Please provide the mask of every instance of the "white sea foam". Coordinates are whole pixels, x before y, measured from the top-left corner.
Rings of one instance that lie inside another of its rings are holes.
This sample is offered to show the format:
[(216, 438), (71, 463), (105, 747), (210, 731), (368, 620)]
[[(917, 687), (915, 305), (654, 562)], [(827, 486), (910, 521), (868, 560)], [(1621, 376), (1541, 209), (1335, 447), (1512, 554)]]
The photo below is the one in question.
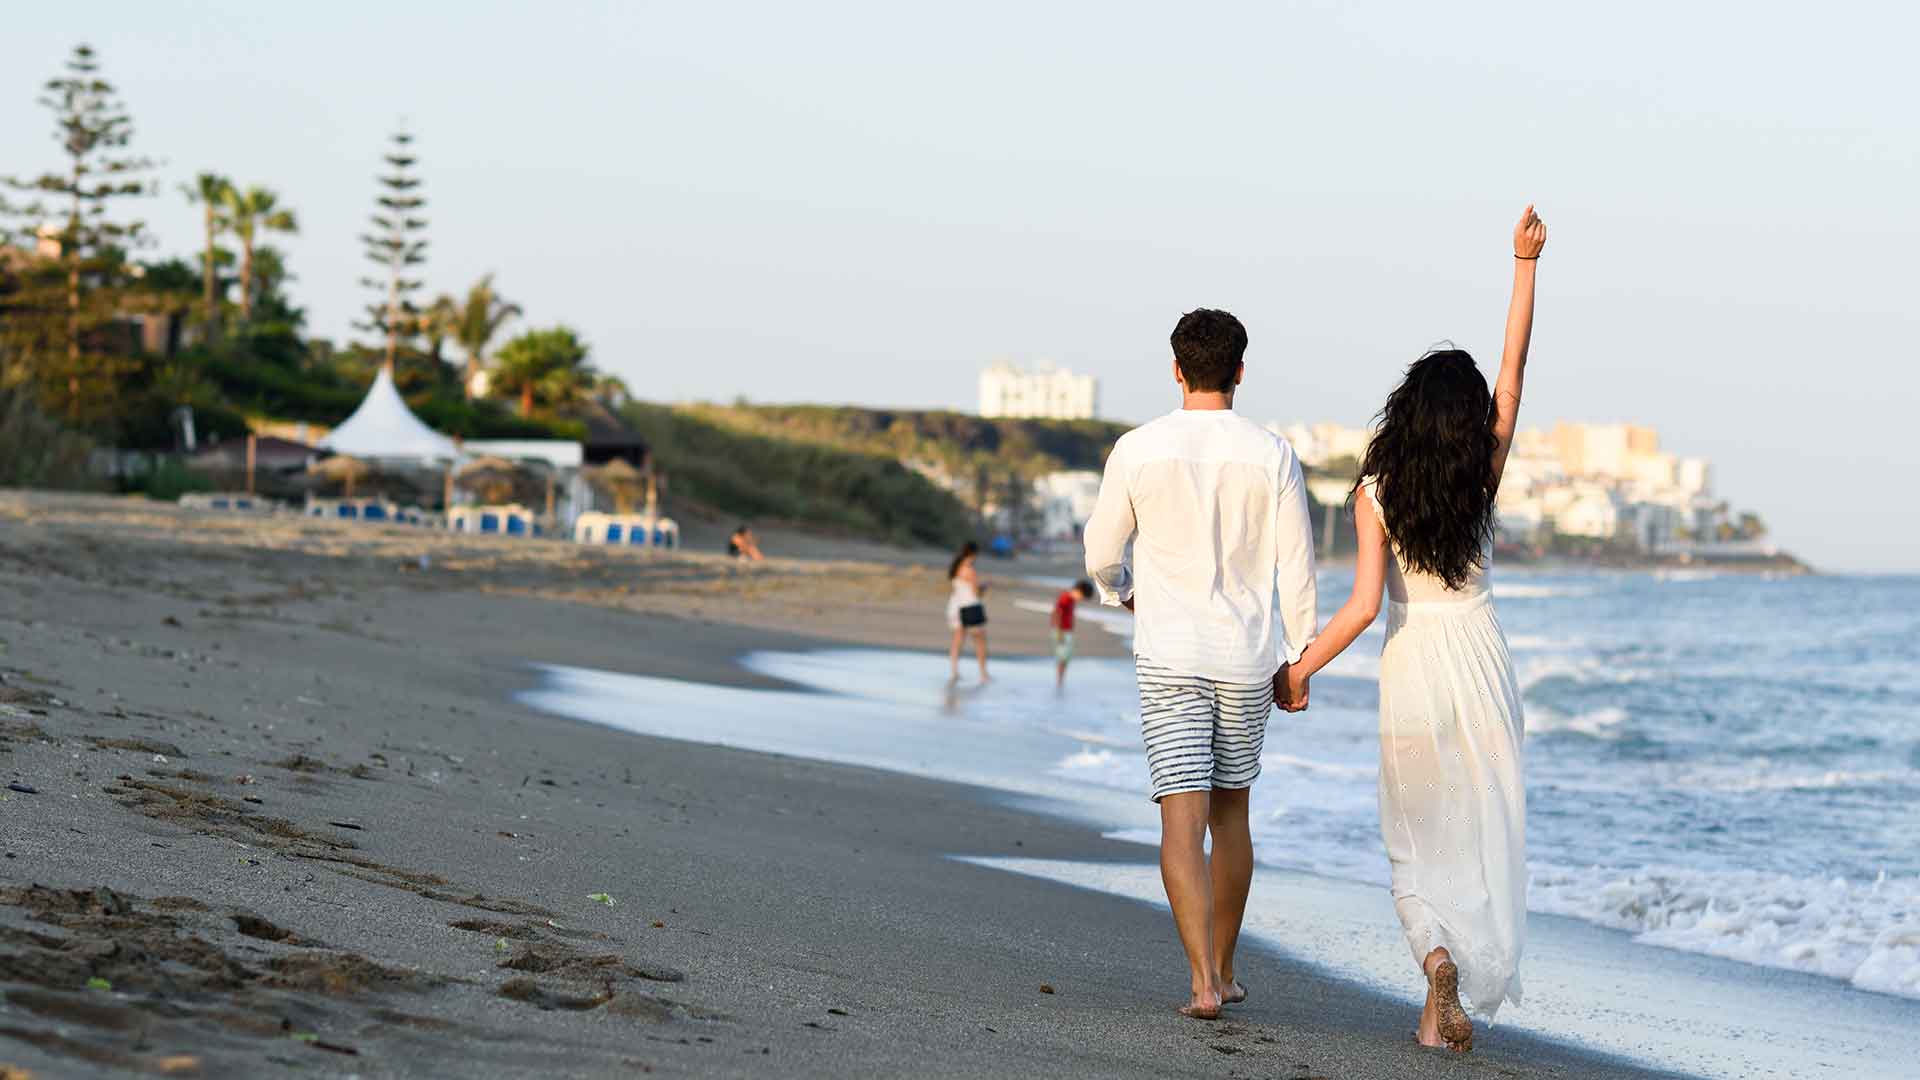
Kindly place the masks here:
[(1920, 880), (1879, 878), (1873, 881), (1809, 880), (1776, 874), (1661, 867), (1629, 872), (1595, 867), (1583, 869), (1533, 865), (1528, 904), (1533, 910), (1573, 917), (1630, 933), (1649, 944), (1845, 980), (1862, 989), (1920, 998)]
[(1491, 585), (1492, 595), (1497, 599), (1537, 599), (1584, 597), (1594, 594), (1591, 587), (1550, 585), (1527, 582), (1497, 581)]
[(1529, 735), (1557, 732), (1572, 732), (1600, 738), (1614, 737), (1617, 729), (1631, 717), (1625, 709), (1610, 706), (1567, 716), (1548, 708), (1536, 706), (1527, 710), (1525, 721)]
[(1875, 789), (1896, 785), (1920, 786), (1920, 775), (1912, 769), (1794, 771), (1783, 772), (1775, 768), (1746, 765), (1737, 767), (1695, 768), (1688, 770), (1684, 778), (1685, 782), (1699, 789), (1730, 793), (1761, 792), (1825, 791), (1840, 789)]

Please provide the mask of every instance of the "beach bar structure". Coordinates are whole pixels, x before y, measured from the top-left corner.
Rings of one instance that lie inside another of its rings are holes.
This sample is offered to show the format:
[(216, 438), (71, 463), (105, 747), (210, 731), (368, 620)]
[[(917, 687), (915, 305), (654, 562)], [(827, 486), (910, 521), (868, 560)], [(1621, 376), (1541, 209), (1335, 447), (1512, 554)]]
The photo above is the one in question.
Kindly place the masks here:
[(598, 512), (580, 514), (575, 523), (574, 539), (581, 544), (621, 545), (673, 549), (679, 547), (679, 528), (674, 519), (640, 514), (613, 514)]
[(178, 505), (185, 509), (205, 511), (255, 513), (271, 512), (277, 508), (271, 500), (243, 492), (199, 492), (182, 494), (178, 500)]
[(473, 505), (450, 507), (447, 513), (448, 528), (455, 532), (515, 536), (534, 536), (538, 532), (535, 514), (529, 508), (517, 504), (477, 506)]
[(434, 430), (416, 417), (400, 396), (389, 371), (382, 367), (357, 410), (321, 441), (320, 448), (333, 453), (366, 460), (412, 464), (452, 463), (463, 455), (454, 440)]
[(399, 506), (380, 496), (367, 497), (310, 498), (306, 504), (304, 511), (307, 516), (356, 521), (386, 523), (406, 521)]

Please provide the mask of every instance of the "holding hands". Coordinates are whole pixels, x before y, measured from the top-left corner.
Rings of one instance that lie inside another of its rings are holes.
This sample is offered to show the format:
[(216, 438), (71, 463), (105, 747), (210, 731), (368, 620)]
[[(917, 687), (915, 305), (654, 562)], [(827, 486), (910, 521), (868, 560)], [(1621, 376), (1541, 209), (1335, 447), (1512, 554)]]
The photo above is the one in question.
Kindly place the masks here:
[(1273, 689), (1275, 704), (1283, 711), (1291, 713), (1305, 712), (1308, 707), (1308, 677), (1297, 672), (1292, 665), (1283, 664), (1273, 677)]

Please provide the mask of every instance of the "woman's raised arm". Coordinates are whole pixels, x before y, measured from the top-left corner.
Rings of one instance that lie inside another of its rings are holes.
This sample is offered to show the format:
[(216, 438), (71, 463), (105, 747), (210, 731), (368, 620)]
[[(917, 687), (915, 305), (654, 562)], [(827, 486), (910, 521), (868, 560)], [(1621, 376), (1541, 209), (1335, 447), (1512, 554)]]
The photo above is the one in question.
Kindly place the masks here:
[(1515, 434), (1533, 323), (1537, 262), (1547, 237), (1544, 224), (1529, 204), (1514, 231), (1514, 277), (1504, 340), (1501, 366), (1494, 391), (1493, 431), (1496, 441), (1492, 467), (1492, 485), (1498, 489)]

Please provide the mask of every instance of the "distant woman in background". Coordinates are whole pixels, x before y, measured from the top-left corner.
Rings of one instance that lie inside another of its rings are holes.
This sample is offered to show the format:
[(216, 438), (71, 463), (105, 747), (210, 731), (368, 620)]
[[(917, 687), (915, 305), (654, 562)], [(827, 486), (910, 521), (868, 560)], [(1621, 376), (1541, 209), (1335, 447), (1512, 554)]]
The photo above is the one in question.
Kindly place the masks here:
[(951, 589), (947, 610), (948, 623), (952, 631), (950, 652), (951, 680), (957, 681), (959, 676), (959, 658), (966, 635), (973, 634), (982, 683), (989, 681), (987, 667), (986, 614), (982, 598), (986, 587), (980, 583), (975, 564), (979, 548), (973, 541), (967, 541), (952, 560), (949, 570)]
[(733, 557), (740, 558), (750, 561), (763, 561), (765, 557), (758, 546), (757, 541), (749, 524), (742, 523), (729, 538), (728, 547), (728, 554)]
[(1530, 205), (1513, 232), (1514, 276), (1500, 371), (1492, 392), (1469, 354), (1454, 348), (1435, 349), (1415, 362), (1384, 405), (1351, 500), (1359, 541), (1353, 595), (1284, 675), (1288, 700), (1305, 704), (1309, 678), (1351, 643), (1378, 616), (1383, 583), (1391, 602), (1379, 673), (1379, 809), (1397, 915), (1429, 989), (1414, 1038), (1424, 1045), (1470, 1051), (1474, 1030), (1460, 998), (1490, 1019), (1503, 1002), (1521, 1000), (1519, 968), (1526, 928), (1525, 796), (1521, 764), (1524, 728), (1520, 689), (1489, 587), (1496, 496), (1515, 433), (1532, 328), (1537, 260), (1545, 244), (1546, 228)]

